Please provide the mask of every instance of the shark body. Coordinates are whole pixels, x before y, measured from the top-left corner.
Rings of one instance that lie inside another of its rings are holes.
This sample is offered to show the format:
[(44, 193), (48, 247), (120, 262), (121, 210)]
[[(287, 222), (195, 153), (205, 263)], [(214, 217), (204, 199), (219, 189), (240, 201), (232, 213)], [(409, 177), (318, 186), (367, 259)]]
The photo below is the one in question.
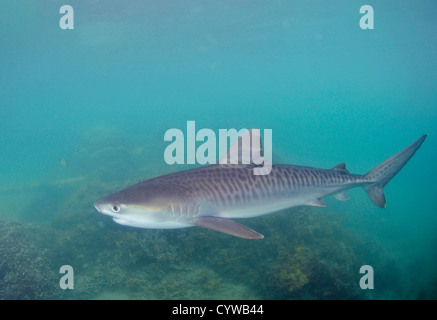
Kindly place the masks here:
[(199, 226), (247, 239), (263, 239), (261, 234), (230, 219), (233, 218), (249, 218), (272, 213), (285, 209), (298, 206), (325, 206), (322, 198), (331, 195), (342, 201), (349, 199), (345, 192), (350, 188), (362, 187), (373, 202), (380, 207), (385, 207), (384, 187), (414, 154), (426, 138), (426, 134), (415, 142), (364, 175), (352, 174), (347, 170), (345, 164), (341, 163), (331, 169), (323, 169), (283, 164), (271, 165), (271, 173), (264, 175), (254, 175), (253, 170), (256, 164), (216, 164), (169, 174), (150, 179), (102, 198), (94, 204), (99, 212), (113, 217), (114, 221), (120, 224), (135, 227), (160, 229)]

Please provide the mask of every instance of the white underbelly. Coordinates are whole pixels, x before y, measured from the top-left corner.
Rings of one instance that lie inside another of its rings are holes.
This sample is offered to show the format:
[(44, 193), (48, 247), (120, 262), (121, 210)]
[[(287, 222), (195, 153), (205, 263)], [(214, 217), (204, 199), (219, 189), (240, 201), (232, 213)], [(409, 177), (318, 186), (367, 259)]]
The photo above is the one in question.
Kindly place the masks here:
[(113, 218), (113, 221), (117, 223), (122, 225), (140, 228), (149, 229), (173, 229), (191, 227), (192, 225), (179, 222), (180, 221), (171, 221), (155, 222), (147, 221), (139, 219), (129, 219)]
[(259, 202), (252, 205), (230, 208), (219, 210), (218, 216), (226, 218), (248, 218), (255, 217), (272, 213), (289, 208), (294, 207), (300, 206), (304, 205), (308, 203), (308, 199), (298, 198), (289, 198), (285, 199), (270, 201)]

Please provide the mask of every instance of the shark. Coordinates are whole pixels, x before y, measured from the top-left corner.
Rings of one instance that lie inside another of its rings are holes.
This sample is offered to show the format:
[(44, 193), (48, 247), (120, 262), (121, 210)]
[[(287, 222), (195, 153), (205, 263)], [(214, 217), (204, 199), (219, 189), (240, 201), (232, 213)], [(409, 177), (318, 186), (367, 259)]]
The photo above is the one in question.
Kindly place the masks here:
[(251, 139), (260, 136), (253, 129), (247, 131), (236, 141), (218, 163), (172, 173), (149, 179), (103, 197), (93, 204), (99, 213), (112, 217), (113, 221), (121, 225), (149, 229), (168, 229), (192, 227), (202, 227), (245, 239), (264, 239), (262, 234), (233, 220), (260, 216), (299, 206), (310, 206), (325, 207), (324, 198), (331, 195), (342, 201), (349, 200), (346, 191), (352, 188), (362, 187), (372, 202), (383, 209), (386, 205), (384, 187), (404, 166), (424, 142), (426, 135), (421, 136), (418, 140), (375, 167), (365, 174), (352, 174), (347, 169), (345, 163), (340, 163), (331, 169), (324, 169), (286, 164), (271, 164), (268, 173), (255, 175), (253, 169), (260, 166), (250, 156), (243, 160), (243, 150), (252, 149), (252, 154), (262, 154), (262, 143), (250, 143)]

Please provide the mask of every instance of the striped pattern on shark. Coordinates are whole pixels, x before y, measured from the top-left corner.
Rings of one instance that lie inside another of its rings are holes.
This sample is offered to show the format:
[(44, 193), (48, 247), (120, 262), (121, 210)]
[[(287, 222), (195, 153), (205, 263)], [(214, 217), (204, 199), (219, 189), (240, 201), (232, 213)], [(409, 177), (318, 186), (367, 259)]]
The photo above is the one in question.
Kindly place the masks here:
[[(425, 134), (415, 142), (364, 175), (352, 174), (347, 170), (345, 164), (341, 163), (331, 169), (323, 169), (283, 164), (272, 165), (270, 175), (253, 175), (254, 164), (243, 165), (215, 164), (156, 177), (102, 198), (94, 204), (99, 212), (113, 217), (114, 222), (124, 225), (143, 228), (179, 228), (199, 226), (247, 239), (263, 239), (261, 234), (230, 219), (233, 218), (249, 218), (272, 213), (285, 209), (298, 206), (325, 206), (322, 198), (331, 195), (342, 201), (349, 199), (345, 192), (351, 188), (362, 186), (372, 202), (384, 209), (386, 203), (383, 188), (399, 171), (414, 154), (426, 138)], [(234, 146), (241, 146), (244, 140), (241, 136)], [(252, 135), (254, 129), (245, 133)], [(226, 157), (231, 156), (228, 150)]]

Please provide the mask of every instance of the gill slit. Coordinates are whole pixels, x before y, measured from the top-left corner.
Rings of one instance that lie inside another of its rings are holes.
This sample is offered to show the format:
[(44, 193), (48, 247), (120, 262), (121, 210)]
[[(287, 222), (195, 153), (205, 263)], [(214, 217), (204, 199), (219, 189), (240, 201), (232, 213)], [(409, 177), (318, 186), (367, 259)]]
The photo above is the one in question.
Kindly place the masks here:
[(171, 201), (169, 203), (171, 211), (171, 216), (174, 217), (175, 215), (173, 205)]

